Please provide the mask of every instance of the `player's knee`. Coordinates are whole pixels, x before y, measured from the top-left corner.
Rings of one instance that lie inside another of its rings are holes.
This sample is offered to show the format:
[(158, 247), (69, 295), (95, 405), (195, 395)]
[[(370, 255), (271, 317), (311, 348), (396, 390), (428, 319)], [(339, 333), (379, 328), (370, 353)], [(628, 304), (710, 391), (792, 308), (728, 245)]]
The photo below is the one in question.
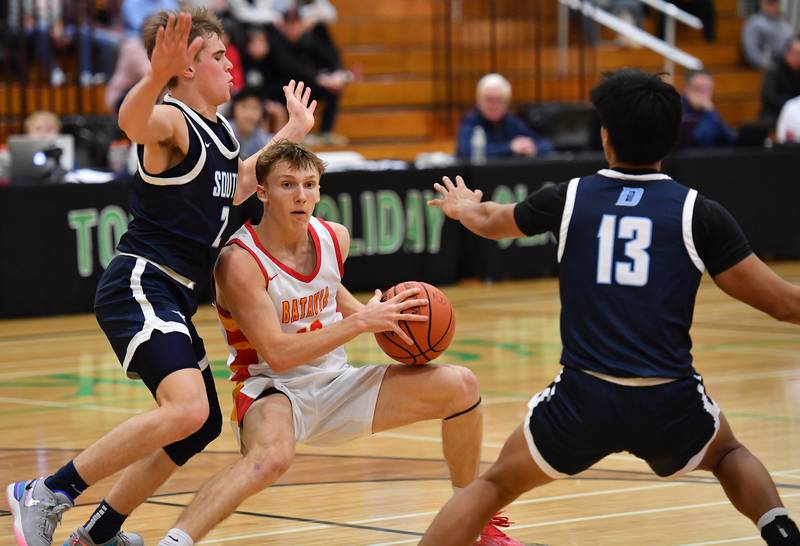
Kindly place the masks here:
[[(209, 419), (212, 414), (210, 410), (208, 401), (204, 396), (199, 398), (184, 400), (177, 402), (173, 402), (168, 405), (162, 406), (166, 414), (165, 420), (176, 440), (188, 437), (201, 429)], [(219, 419), (221, 424), (221, 416)]]
[(460, 366), (452, 366), (449, 371), (451, 375), (450, 386), (451, 387), (449, 400), (451, 413), (459, 412), (475, 404), (480, 396), (479, 384), (477, 379), (473, 372), (467, 368)]
[(213, 404), (205, 421), (197, 430), (185, 437), (165, 447), (164, 449), (168, 455), (177, 465), (181, 466), (195, 455), (201, 452), (215, 439), (221, 434), (222, 426), (222, 415), (218, 404)]
[(288, 470), (294, 457), (294, 448), (287, 446), (269, 446), (269, 447), (248, 452), (247, 458), (249, 465), (249, 471), (251, 475), (251, 483), (259, 490), (263, 489), (269, 486)]

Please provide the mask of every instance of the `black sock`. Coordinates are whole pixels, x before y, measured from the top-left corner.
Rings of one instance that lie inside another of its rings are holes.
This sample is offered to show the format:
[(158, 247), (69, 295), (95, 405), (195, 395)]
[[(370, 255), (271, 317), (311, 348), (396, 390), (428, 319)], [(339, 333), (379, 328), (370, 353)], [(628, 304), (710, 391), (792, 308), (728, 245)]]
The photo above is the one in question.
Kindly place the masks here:
[(111, 507), (104, 499), (98, 506), (92, 515), (84, 526), (84, 530), (87, 531), (93, 542), (97, 544), (102, 544), (112, 539), (120, 530), (127, 516), (120, 514)]
[(786, 515), (779, 515), (761, 529), (761, 536), (769, 546), (796, 546), (800, 545), (800, 532), (794, 521)]
[(51, 476), (45, 479), (45, 485), (52, 491), (61, 491), (70, 498), (73, 502), (88, 486), (78, 473), (72, 461), (70, 461)]

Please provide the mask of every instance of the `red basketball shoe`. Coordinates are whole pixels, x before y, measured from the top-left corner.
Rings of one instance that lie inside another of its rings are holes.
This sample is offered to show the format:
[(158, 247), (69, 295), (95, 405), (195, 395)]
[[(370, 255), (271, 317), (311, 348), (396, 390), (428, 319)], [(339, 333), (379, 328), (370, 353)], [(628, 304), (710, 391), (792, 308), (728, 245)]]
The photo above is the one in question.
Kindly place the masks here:
[(500, 530), (498, 527), (506, 528), (512, 524), (507, 517), (501, 517), (498, 512), (492, 519), (483, 530), (478, 540), (475, 544), (477, 546), (525, 546), (524, 544), (510, 537)]

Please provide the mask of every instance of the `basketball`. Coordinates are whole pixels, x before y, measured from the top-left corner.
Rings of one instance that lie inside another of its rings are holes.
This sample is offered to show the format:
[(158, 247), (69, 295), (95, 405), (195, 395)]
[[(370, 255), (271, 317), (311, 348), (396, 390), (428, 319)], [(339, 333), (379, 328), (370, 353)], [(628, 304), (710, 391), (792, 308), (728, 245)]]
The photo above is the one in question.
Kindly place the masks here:
[(375, 333), (378, 345), (388, 356), (401, 363), (415, 365), (432, 361), (447, 349), (455, 333), (455, 316), (449, 300), (439, 289), (427, 283), (415, 281), (406, 281), (398, 284), (388, 289), (384, 294), (382, 300), (390, 299), (403, 290), (419, 287), (422, 291), (413, 299), (427, 299), (428, 303), (420, 308), (414, 308), (405, 312), (429, 316), (427, 322), (409, 322), (401, 321), (399, 325), (413, 341), (413, 345), (408, 345), (392, 331)]

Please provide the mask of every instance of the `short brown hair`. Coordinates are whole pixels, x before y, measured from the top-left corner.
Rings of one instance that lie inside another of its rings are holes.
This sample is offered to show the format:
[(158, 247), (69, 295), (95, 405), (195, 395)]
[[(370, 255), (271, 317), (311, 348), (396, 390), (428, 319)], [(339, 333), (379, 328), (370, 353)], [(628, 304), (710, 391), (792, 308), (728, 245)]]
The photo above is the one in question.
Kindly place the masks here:
[[(191, 14), (192, 20), (188, 40), (189, 45), (197, 37), (206, 37), (215, 34), (221, 38), (224, 33), (223, 25), (218, 18), (204, 7), (198, 8), (194, 7), (180, 10)], [(158, 28), (166, 27), (170, 14), (177, 18), (181, 11), (161, 11), (146, 19), (142, 29), (142, 39), (149, 59), (151, 58), (155, 45)], [(178, 82), (178, 78), (174, 77), (169, 80), (167, 87), (174, 88)]]
[(266, 179), (274, 167), (279, 163), (284, 162), (293, 169), (303, 169), (314, 168), (321, 177), (325, 170), (325, 164), (318, 156), (303, 146), (284, 139), (276, 143), (271, 145), (264, 151), (259, 156), (256, 163), (256, 176), (258, 183), (262, 185), (266, 183)]

